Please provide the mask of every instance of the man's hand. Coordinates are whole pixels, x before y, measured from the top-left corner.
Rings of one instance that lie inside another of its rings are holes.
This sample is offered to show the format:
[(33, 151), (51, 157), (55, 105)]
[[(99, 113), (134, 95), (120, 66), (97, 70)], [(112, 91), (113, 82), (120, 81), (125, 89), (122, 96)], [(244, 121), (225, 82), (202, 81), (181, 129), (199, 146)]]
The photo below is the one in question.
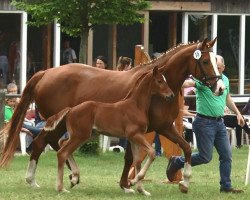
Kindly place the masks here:
[(245, 125), (245, 121), (241, 114), (237, 114), (237, 118), (238, 124), (239, 125), (242, 127)]

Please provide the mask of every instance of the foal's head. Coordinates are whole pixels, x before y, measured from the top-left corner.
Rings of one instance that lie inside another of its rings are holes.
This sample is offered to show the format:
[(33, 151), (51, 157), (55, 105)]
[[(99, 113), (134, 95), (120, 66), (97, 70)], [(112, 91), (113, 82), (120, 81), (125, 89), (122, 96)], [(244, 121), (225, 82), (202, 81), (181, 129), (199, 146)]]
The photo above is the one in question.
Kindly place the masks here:
[(153, 68), (153, 72), (152, 79), (153, 77), (152, 84), (152, 93), (154, 93), (158, 94), (162, 96), (167, 100), (169, 100), (173, 98), (174, 97), (174, 93), (173, 92), (170, 88), (167, 82), (165, 77), (164, 77), (162, 73), (160, 73), (157, 66)]

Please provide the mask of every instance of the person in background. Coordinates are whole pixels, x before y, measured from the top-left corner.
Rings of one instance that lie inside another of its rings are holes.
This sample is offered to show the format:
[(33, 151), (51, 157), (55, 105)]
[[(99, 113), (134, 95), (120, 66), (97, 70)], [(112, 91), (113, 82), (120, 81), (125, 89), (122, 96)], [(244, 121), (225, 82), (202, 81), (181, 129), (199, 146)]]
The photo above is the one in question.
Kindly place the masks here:
[(117, 70), (120, 71), (126, 71), (131, 69), (132, 67), (132, 59), (128, 57), (126, 57), (120, 56), (118, 60), (117, 66)]
[(74, 49), (70, 47), (70, 42), (69, 40), (65, 40), (63, 43), (62, 59), (61, 64), (76, 63), (77, 61), (77, 57)]
[(6, 101), (6, 105), (4, 107), (4, 120), (5, 124), (9, 122), (14, 112), (14, 108), (16, 103), (16, 99), (14, 98), (7, 98)]
[(193, 120), (196, 115), (195, 113), (189, 111), (189, 106), (186, 105), (184, 100), (184, 103), (183, 110), (180, 110), (180, 112), (183, 112), (183, 121), (184, 133), (184, 137), (187, 142), (194, 144), (193, 138), (193, 134), (192, 123)]
[(12, 82), (18, 82), (20, 73), (20, 47), (19, 36), (16, 35), (14, 40), (10, 45), (9, 50), (9, 54), (8, 58), (9, 60), (9, 71), (8, 69), (9, 75), (9, 81)]
[[(7, 94), (17, 94), (18, 92), (18, 88), (16, 84), (12, 82), (13, 83), (10, 83), (8, 84), (6, 90), (7, 88)], [(20, 100), (20, 98), (16, 97), (14, 98), (16, 102), (15, 101), (14, 109), (16, 107)]]
[(245, 115), (250, 115), (250, 97), (247, 103), (242, 110), (242, 114)]
[(8, 67), (9, 63), (8, 62), (7, 51), (1, 44), (0, 47), (0, 68), (2, 73), (2, 77), (4, 86), (8, 85), (7, 84), (8, 78)]
[[(214, 145), (219, 155), (220, 187), (220, 192), (231, 193), (240, 193), (244, 191), (242, 190), (233, 188), (231, 182), (232, 151), (229, 140), (225, 124), (222, 117), (224, 114), (224, 110), (226, 106), (236, 114), (238, 123), (239, 125), (243, 126), (245, 122), (241, 114), (234, 103), (231, 96), (229, 92), (229, 81), (227, 77), (222, 73), (225, 67), (224, 60), (222, 56), (217, 55), (216, 58), (218, 70), (221, 74), (221, 77), (225, 87), (223, 94), (219, 96), (215, 96), (210, 89), (206, 86), (202, 84), (197, 80), (188, 80), (184, 82), (183, 87), (189, 87), (191, 86), (196, 87), (196, 102), (197, 112), (196, 117), (193, 123), (193, 129), (196, 137), (198, 152), (192, 153), (191, 158), (191, 165), (194, 166), (208, 163), (212, 160), (213, 150)], [(185, 158), (182, 156), (172, 156), (169, 160), (166, 173), (169, 181), (173, 181), (176, 173), (180, 169), (184, 167), (185, 162)]]
[(226, 127), (235, 128), (236, 138), (236, 148), (241, 148), (242, 146), (242, 130), (243, 130), (248, 134), (250, 134), (250, 129), (247, 124), (245, 118), (245, 124), (242, 126), (239, 125), (237, 120), (237, 116), (231, 113), (227, 107), (225, 110), (225, 115), (223, 116), (224, 122), (224, 123)]
[(103, 69), (107, 69), (108, 68), (107, 64), (108, 65), (107, 59), (103, 56), (98, 56), (95, 60), (95, 67)]

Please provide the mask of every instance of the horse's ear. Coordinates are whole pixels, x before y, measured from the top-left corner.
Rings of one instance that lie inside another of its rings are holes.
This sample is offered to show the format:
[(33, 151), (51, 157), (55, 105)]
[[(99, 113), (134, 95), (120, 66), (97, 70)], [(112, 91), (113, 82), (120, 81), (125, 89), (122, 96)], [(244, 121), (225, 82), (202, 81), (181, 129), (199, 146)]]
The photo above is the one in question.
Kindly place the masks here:
[(201, 49), (205, 49), (207, 46), (207, 44), (208, 38), (205, 38), (202, 43), (201, 48)]
[(155, 76), (158, 72), (158, 66), (155, 66), (153, 69), (153, 76)]
[(208, 48), (212, 48), (215, 43), (217, 39), (217, 36), (215, 39), (210, 41), (211, 42), (207, 42), (207, 46)]

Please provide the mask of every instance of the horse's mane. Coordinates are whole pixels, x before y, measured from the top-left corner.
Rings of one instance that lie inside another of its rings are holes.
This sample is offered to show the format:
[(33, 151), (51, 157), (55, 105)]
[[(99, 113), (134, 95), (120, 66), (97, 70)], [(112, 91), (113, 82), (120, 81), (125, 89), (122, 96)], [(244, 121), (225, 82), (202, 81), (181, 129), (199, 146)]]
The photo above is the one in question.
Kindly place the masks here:
[(166, 59), (170, 59), (168, 58), (177, 52), (175, 51), (179, 51), (198, 43), (199, 41), (195, 42), (190, 43), (190, 42), (186, 44), (181, 43), (176, 46), (172, 48), (171, 48), (164, 53), (160, 56), (157, 58), (146, 63), (142, 63), (137, 67), (149, 67), (147, 66), (153, 67), (158, 66), (159, 68), (159, 69), (163, 66), (166, 61)]
[(150, 67), (150, 69), (151, 69), (156, 66), (158, 66), (160, 70), (165, 67), (166, 60), (176, 53), (176, 51), (180, 51), (193, 45), (198, 43), (200, 41), (195, 42), (190, 42), (186, 44), (181, 43), (174, 47), (169, 49), (167, 51), (157, 58), (146, 63), (142, 63), (138, 65), (134, 68), (129, 71), (135, 70), (142, 69), (142, 68), (146, 70), (143, 74), (141, 74), (139, 78), (136, 81), (133, 86), (128, 92), (127, 95), (121, 100), (123, 101), (129, 98), (132, 94), (135, 88), (139, 87), (140, 81), (151, 71), (148, 71)]

